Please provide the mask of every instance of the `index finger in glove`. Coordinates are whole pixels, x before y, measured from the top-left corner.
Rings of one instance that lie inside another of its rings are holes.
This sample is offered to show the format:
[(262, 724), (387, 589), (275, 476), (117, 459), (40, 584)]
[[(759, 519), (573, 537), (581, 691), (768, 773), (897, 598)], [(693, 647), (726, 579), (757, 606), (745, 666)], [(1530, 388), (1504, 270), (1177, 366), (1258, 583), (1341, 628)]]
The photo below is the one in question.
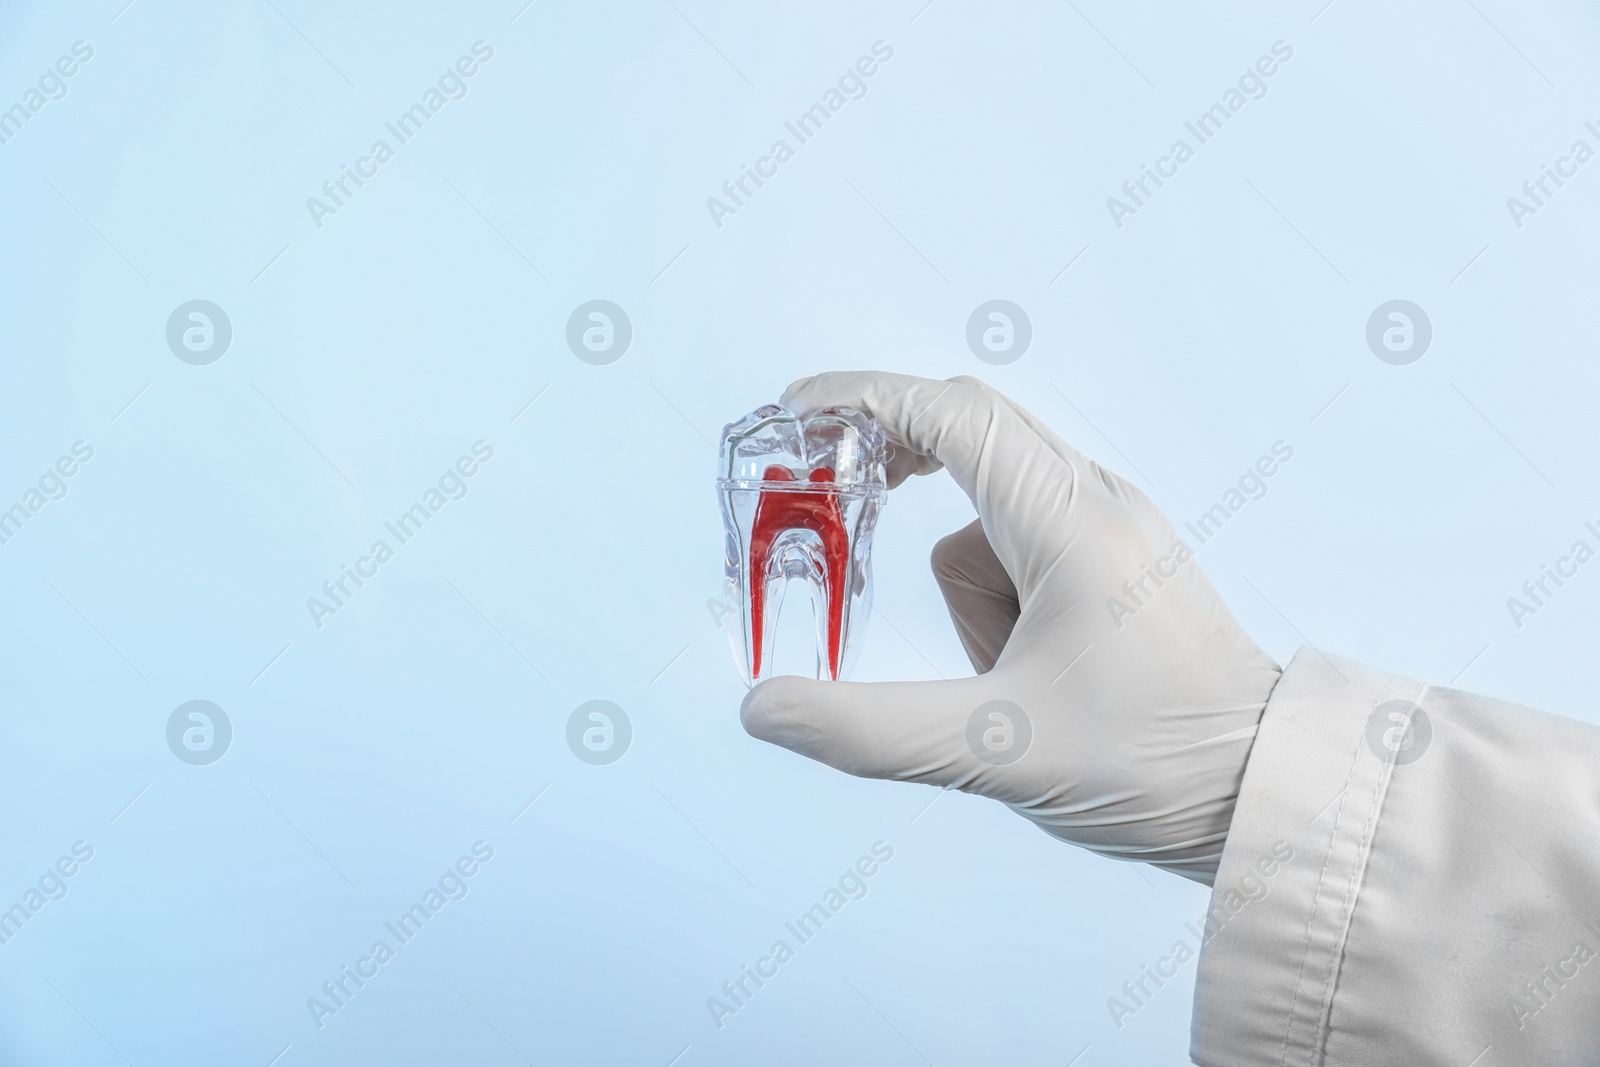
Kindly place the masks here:
[(1049, 549), (1064, 546), (1071, 532), (1046, 518), (1066, 513), (1079, 481), (1076, 471), (1087, 467), (1081, 456), (1070, 450), (1063, 456), (1002, 395), (973, 378), (941, 381), (881, 372), (829, 372), (796, 381), (785, 391), (782, 402), (793, 411), (808, 412), (839, 405), (864, 411), (876, 417), (892, 440), (921, 456), (930, 456), (943, 464), (976, 507), (996, 554), (1021, 589), (1032, 585), (1034, 564), (1043, 564), (1056, 554)]

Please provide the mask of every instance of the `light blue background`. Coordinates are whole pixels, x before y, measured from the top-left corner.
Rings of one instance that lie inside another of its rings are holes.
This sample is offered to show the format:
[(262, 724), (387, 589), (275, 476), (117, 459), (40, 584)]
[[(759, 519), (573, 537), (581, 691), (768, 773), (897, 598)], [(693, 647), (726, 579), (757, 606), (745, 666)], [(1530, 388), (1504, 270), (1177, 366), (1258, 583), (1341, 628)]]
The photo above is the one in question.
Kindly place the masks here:
[[(0, 151), (5, 220), (0, 272), (0, 507), (10, 506), (79, 439), (95, 456), (0, 552), (4, 742), (0, 747), (0, 907), (81, 839), (95, 856), (0, 952), (0, 1061), (17, 1064), (676, 1063), (1184, 1064), (1193, 965), (1118, 1030), (1105, 1005), (1204, 910), (1205, 890), (1154, 870), (1089, 858), (985, 800), (841, 775), (745, 737), (736, 718), (742, 691), (716, 618), (722, 536), (710, 484), (715, 432), (805, 372), (856, 367), (984, 377), (1151, 494), (1182, 527), (1281, 438), (1295, 456), (1198, 556), (1247, 629), (1282, 662), (1304, 641), (1393, 670), (1595, 721), (1600, 564), (1588, 567), (1518, 630), (1504, 603), (1598, 519), (1594, 300), (1600, 160), (1517, 229), (1504, 202), (1600, 119), (1593, 7), (1480, 0), (1393, 6), (1365, 0), (1215, 6), (935, 2), (748, 6), (684, 0), (593, 6), (550, 0), (331, 9), (297, 0), (105, 2), (0, 9), (0, 108), (12, 104), (78, 39), (94, 56)], [(926, 678), (969, 671), (926, 566), (931, 543), (970, 518), (966, 500), (941, 476), (897, 490), (879, 526), (877, 607), (855, 677)], [(479, 839), (495, 857), (345, 1008), (316, 1028), (305, 1003)], [(304, 604), (479, 439), (495, 458), (321, 630)], [(1295, 51), (1267, 87), (1119, 230), (1105, 203), (1279, 39)], [(738, 214), (715, 226), (704, 203), (880, 39), (894, 57)], [(705, 1005), (879, 839), (895, 858), (721, 1030)], [(338, 214), (314, 226), (305, 202), (481, 39), (494, 57)], [(615, 700), (633, 721), (633, 747), (610, 767), (582, 764), (564, 742), (568, 714), (589, 699)], [(1035, 340), (1012, 366), (981, 365), (963, 340), (971, 309), (995, 297), (1027, 309)], [(568, 313), (594, 297), (626, 308), (635, 339), (620, 363), (590, 367), (565, 347)], [(166, 717), (197, 697), (224, 707), (236, 734), (220, 763), (189, 767), (166, 748)], [(1390, 367), (1365, 346), (1368, 314), (1394, 297), (1423, 306), (1435, 337), (1420, 363)], [(235, 339), (219, 363), (191, 367), (165, 347), (168, 314), (195, 297), (225, 308)]]

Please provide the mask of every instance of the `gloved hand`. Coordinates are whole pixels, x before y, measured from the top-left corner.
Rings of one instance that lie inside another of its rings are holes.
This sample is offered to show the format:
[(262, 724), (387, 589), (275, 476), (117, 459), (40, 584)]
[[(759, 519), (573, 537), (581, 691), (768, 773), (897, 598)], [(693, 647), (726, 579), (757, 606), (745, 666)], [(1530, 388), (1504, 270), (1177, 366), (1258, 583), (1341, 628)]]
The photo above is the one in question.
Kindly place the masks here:
[(748, 733), (856, 775), (953, 787), (1001, 801), (1054, 836), (1106, 855), (1148, 862), (1209, 885), (1214, 879), (1252, 740), (1280, 669), (1241, 629), (1164, 516), (1141, 491), (1074, 450), (1031, 415), (985, 384), (967, 376), (945, 382), (884, 373), (826, 373), (791, 384), (781, 403), (799, 413), (842, 404), (877, 417), (896, 448), (888, 470), (891, 489), (909, 476), (946, 468), (972, 501), (980, 518), (936, 544), (932, 567), (977, 676), (950, 681), (889, 683), (824, 682), (788, 676), (770, 679), (749, 691), (740, 713)]

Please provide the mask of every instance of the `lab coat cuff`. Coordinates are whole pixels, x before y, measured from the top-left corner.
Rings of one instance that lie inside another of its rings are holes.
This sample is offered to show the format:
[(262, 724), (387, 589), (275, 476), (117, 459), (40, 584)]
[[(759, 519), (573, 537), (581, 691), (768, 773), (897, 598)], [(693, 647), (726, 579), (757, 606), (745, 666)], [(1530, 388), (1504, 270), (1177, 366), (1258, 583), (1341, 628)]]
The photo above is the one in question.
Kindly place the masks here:
[(1323, 1043), (1342, 954), (1394, 763), (1393, 753), (1384, 758), (1384, 728), (1373, 713), (1389, 700), (1418, 700), (1425, 686), (1304, 648), (1294, 657), (1270, 696), (1250, 755), (1203, 926), (1190, 1055), (1201, 1067), (1245, 1067), (1314, 1062)]

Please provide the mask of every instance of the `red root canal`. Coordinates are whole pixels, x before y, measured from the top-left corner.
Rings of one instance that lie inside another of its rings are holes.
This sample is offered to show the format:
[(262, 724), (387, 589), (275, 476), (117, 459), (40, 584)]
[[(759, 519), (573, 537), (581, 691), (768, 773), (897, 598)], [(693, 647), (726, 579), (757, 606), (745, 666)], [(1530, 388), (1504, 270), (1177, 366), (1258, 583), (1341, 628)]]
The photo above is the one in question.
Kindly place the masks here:
[[(843, 614), (847, 597), (846, 580), (849, 550), (848, 537), (837, 493), (796, 490), (763, 490), (759, 493), (752, 533), (749, 564), (750, 619), (753, 632), (754, 677), (761, 677), (763, 660), (765, 595), (772, 551), (782, 534), (794, 528), (814, 532), (820, 537), (825, 563), (824, 584), (827, 614), (827, 662), (830, 679), (837, 680), (841, 668)], [(768, 465), (763, 475), (764, 481), (785, 482), (797, 481), (788, 466)], [(829, 468), (816, 468), (809, 473), (809, 483), (835, 483), (835, 472)]]

